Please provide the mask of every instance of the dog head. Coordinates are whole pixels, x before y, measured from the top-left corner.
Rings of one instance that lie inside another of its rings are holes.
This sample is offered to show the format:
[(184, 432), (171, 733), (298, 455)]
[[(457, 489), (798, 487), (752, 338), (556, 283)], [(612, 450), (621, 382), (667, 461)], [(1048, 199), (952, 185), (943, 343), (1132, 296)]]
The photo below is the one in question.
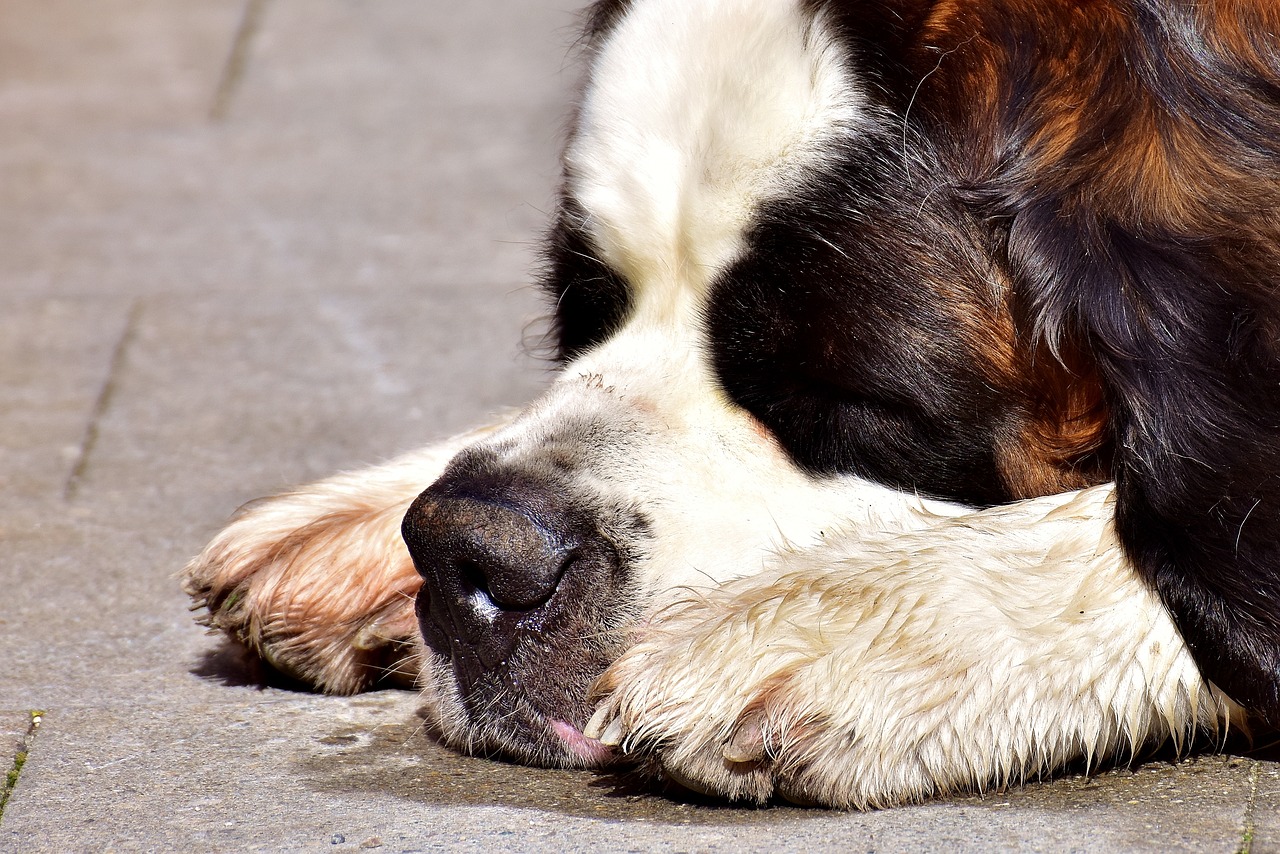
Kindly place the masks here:
[[(553, 300), (561, 373), (548, 391), (509, 426), (462, 453), (412, 507), (403, 528), (425, 583), (418, 604), (442, 729), (459, 746), (544, 764), (593, 764), (608, 752), (583, 736), (590, 684), (627, 643), (628, 629), (666, 597), (754, 572), (782, 551), (814, 547), (836, 526), (901, 527), (913, 492), (981, 504), (1097, 479), (1081, 461), (1100, 444), (1092, 427), (1064, 454), (1054, 435), (1032, 448), (1040, 409), (1016, 363), (1000, 272), (962, 214), (934, 194), (940, 165), (909, 133), (854, 38), (830, 5), (769, 0), (651, 1), (596, 4), (587, 30), (588, 79), (569, 134), (559, 215), (548, 241), (547, 289)], [(903, 36), (882, 22), (882, 51)]]
[[(561, 372), (548, 391), (512, 423), (460, 454), (408, 512), (404, 534), (425, 582), (418, 604), (442, 729), (460, 747), (549, 764), (594, 764), (609, 752), (583, 736), (590, 684), (628, 642), (628, 627), (678, 592), (755, 572), (782, 551), (817, 547), (833, 527), (901, 528), (921, 496), (980, 506), (1088, 485), (1110, 477), (1116, 442), (1115, 401), (1087, 347), (1061, 283), (1111, 285), (1099, 267), (1123, 227), (1139, 231), (1152, 215), (1189, 217), (1193, 200), (1167, 181), (1149, 190), (1140, 175), (1173, 168), (1140, 118), (1157, 99), (1133, 86), (1108, 107), (1103, 60), (1072, 61), (1085, 49), (1119, 64), (1124, 53), (1105, 39), (1135, 36), (1138, 26), (1099, 15), (1087, 37), (1076, 34), (1069, 4), (1040, 21), (1033, 3), (1000, 11), (999, 4), (861, 3), (763, 0), (604, 0), (590, 12), (585, 52), (588, 78), (568, 136), (558, 217), (549, 238), (547, 289), (554, 303)], [(1111, 205), (1109, 244), (1086, 228), (1085, 205)], [(1102, 147), (1090, 133), (1094, 121), (1124, 128)], [(1105, 317), (1095, 323), (1095, 339), (1114, 334)]]

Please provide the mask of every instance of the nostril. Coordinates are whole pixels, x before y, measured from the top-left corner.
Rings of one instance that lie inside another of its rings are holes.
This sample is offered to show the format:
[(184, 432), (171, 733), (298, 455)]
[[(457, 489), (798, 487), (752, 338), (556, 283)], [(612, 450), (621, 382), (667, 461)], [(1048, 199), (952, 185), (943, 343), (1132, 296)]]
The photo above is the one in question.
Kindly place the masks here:
[(513, 612), (529, 611), (544, 605), (553, 594), (572, 559), (565, 561), (555, 575), (537, 584), (517, 567), (498, 566), (488, 571), (481, 564), (474, 561), (462, 560), (457, 563), (455, 569), (461, 595), (479, 612), (488, 613), (496, 611)]
[(496, 602), (490, 589), (486, 574), (477, 563), (463, 560), (459, 562), (456, 569), (461, 594), (478, 613), (490, 615), (500, 609), (501, 605)]
[(460, 560), (457, 565), (457, 574), (464, 589), (469, 592), (479, 591), (489, 597), (488, 583), (486, 574), (476, 562), (465, 560)]
[(486, 573), (486, 567), (470, 563), (464, 571), (464, 582), (486, 597), (495, 606), (504, 611), (529, 611), (545, 605), (558, 588), (563, 577), (578, 556), (576, 550), (567, 551), (559, 548), (547, 547), (543, 550), (526, 553), (517, 557), (507, 556), (507, 560), (497, 563)]

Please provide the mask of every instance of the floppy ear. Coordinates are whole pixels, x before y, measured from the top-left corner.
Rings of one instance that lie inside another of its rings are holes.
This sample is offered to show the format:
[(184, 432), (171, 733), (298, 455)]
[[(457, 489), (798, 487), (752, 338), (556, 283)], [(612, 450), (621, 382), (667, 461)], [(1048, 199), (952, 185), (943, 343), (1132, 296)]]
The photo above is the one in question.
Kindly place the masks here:
[(1214, 234), (1137, 233), (1113, 220), (1066, 213), (1066, 201), (1046, 200), (1018, 215), (1010, 234), (1010, 253), (1042, 334), (1052, 341), (1068, 335), (1092, 353), (1106, 387), (1116, 451), (1117, 522), (1121, 538), (1140, 572), (1158, 591), (1207, 677), (1273, 725), (1280, 724), (1280, 352), (1280, 303), (1273, 290), (1280, 281), (1280, 254), (1274, 248)]
[(1280, 57), (1260, 47), (1265, 33), (1280, 33), (1280, 13), (1260, 3), (1236, 5), (1254, 29), (1223, 20), (1221, 9), (1192, 12), (1151, 12), (1122, 19), (1108, 35), (1123, 40), (1107, 68), (1047, 72), (1044, 63), (1029, 64), (1027, 74), (1066, 74), (1052, 82), (1059, 106), (1012, 108), (996, 121), (1005, 140), (1020, 140), (998, 183), (1008, 231), (1008, 264), (1021, 325), (1051, 349), (1067, 345), (1094, 358), (1111, 414), (1119, 533), (1134, 563), (1167, 605), (1206, 676), (1273, 726), (1280, 725)]

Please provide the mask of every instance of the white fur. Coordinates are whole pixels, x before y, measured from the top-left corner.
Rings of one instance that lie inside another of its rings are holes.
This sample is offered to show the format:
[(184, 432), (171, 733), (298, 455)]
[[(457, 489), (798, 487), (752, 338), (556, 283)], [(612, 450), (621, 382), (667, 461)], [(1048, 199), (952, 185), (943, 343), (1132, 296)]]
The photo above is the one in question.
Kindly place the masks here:
[(823, 529), (851, 519), (891, 531), (916, 522), (904, 508), (919, 503), (850, 477), (818, 484), (796, 469), (764, 429), (725, 397), (707, 365), (701, 315), (711, 282), (737, 256), (760, 205), (789, 191), (821, 162), (828, 147), (860, 122), (860, 95), (846, 70), (847, 62), (819, 22), (806, 19), (798, 3), (773, 0), (653, 0), (635, 5), (599, 47), (566, 162), (568, 190), (588, 213), (587, 225), (603, 259), (626, 276), (635, 307), (624, 331), (567, 368), (541, 401), (489, 443), (508, 464), (560, 444), (579, 423), (608, 424), (621, 439), (611, 446), (580, 448), (593, 487), (618, 501), (641, 507), (655, 529), (654, 546), (640, 575), (654, 591), (678, 584), (715, 583), (759, 570), (765, 554), (820, 542)]
[[(758, 572), (773, 553), (818, 545), (835, 527), (854, 526), (895, 531), (931, 524), (933, 516), (922, 512), (926, 502), (853, 477), (836, 477), (818, 481), (796, 468), (773, 438), (748, 413), (730, 403), (716, 385), (691, 329), (676, 324), (659, 325), (642, 312), (607, 343), (568, 366), (549, 390), (520, 417), (479, 444), (493, 451), (500, 465), (518, 468), (552, 448), (570, 449), (582, 467), (574, 474), (576, 488), (608, 498), (614, 505), (640, 507), (651, 527), (652, 547), (636, 573), (653, 592), (684, 585), (703, 586)], [(962, 512), (940, 502), (927, 502), (935, 514)]]
[(583, 100), (577, 130), (565, 156), (570, 191), (589, 213), (589, 230), (603, 259), (626, 277), (636, 291), (669, 305), (684, 305), (682, 297), (702, 297), (709, 282), (742, 252), (744, 234), (762, 203), (785, 193), (822, 157), (829, 144), (859, 123), (861, 97), (845, 69), (844, 56), (819, 23), (806, 20), (797, 3), (780, 0), (654, 0), (636, 5), (608, 36), (594, 58), (591, 84)]
[(911, 801), (935, 794), (1003, 786), (1053, 770), (1068, 761), (1132, 755), (1145, 745), (1172, 737), (1180, 747), (1199, 729), (1220, 732), (1244, 719), (1240, 708), (1205, 682), (1158, 598), (1135, 579), (1112, 529), (1113, 489), (1106, 486), (937, 521), (931, 529), (891, 536), (867, 527), (842, 531), (822, 547), (785, 555), (766, 572), (696, 596), (657, 614), (641, 642), (624, 654), (602, 681), (611, 691), (586, 733), (632, 751), (655, 754), (670, 775), (696, 790), (762, 801), (776, 792), (798, 802), (861, 808)]

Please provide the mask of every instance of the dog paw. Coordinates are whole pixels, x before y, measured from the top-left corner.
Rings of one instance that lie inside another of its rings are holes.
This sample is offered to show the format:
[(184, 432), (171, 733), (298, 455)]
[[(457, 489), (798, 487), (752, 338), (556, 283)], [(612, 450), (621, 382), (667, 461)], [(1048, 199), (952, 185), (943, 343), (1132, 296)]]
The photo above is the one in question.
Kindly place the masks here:
[[(600, 702), (584, 733), (643, 763), (656, 763), (669, 778), (689, 789), (727, 799), (760, 802), (773, 798), (849, 809), (887, 806), (955, 792), (998, 788), (1053, 771), (1078, 758), (1099, 763), (1171, 737), (1184, 744), (1199, 730), (1216, 734), (1241, 719), (1237, 708), (1202, 679), (1167, 615), (1127, 566), (1108, 529), (1089, 530), (1068, 513), (1054, 511), (1043, 525), (1073, 525), (1074, 536), (1090, 538), (1069, 554), (1018, 541), (997, 556), (991, 546), (1001, 526), (971, 515), (928, 533), (849, 537), (819, 554), (795, 557), (758, 576), (736, 580), (653, 613), (636, 641), (596, 682)], [(941, 535), (951, 548), (928, 548)]]
[(418, 493), (438, 476), (454, 449), (440, 447), (370, 470), (335, 477), (298, 490), (244, 505), (226, 528), (183, 571), (183, 585), (204, 623), (235, 638), (284, 674), (331, 693), (353, 693), (380, 683), (412, 686), (417, 679), (421, 649), (414, 604), (421, 582), (399, 533), (403, 516)]
[(962, 653), (946, 661), (946, 644), (927, 637), (938, 630), (929, 610), (909, 601), (868, 591), (847, 591), (816, 574), (779, 575), (771, 583), (745, 579), (658, 612), (641, 633), (640, 640), (604, 673), (594, 689), (603, 698), (584, 732), (683, 788), (714, 798), (761, 803), (777, 798), (799, 805), (862, 809), (912, 802), (974, 784), (964, 756), (948, 754), (968, 747), (953, 739), (949, 715), (963, 711), (972, 692), (952, 677), (969, 666)]
[(837, 792), (818, 766), (822, 738), (833, 725), (815, 674), (831, 651), (815, 631), (786, 630), (785, 596), (733, 595), (735, 584), (661, 610), (641, 631), (640, 640), (617, 660), (598, 681), (594, 690), (602, 699), (584, 733), (648, 765), (656, 765), (664, 777), (682, 787), (707, 796), (762, 803), (776, 796), (804, 805), (859, 806), (852, 792)]

